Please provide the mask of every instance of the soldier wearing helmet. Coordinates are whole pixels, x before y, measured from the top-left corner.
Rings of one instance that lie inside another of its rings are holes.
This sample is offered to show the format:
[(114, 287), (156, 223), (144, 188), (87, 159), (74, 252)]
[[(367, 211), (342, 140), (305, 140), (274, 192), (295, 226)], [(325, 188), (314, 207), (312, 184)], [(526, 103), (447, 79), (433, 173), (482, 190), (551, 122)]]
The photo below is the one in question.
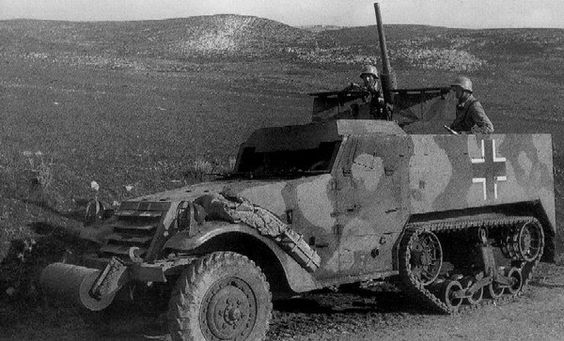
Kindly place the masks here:
[(367, 92), (370, 95), (365, 99), (369, 104), (369, 113), (371, 117), (378, 119), (389, 120), (391, 117), (391, 110), (386, 106), (380, 90), (379, 75), (377, 68), (372, 65), (365, 65), (361, 72), (360, 77), (363, 81), (362, 85), (351, 83), (344, 91), (358, 90)]
[(379, 76), (378, 71), (376, 67), (372, 65), (365, 65), (362, 70), (360, 76), (364, 83), (364, 86), (368, 89), (372, 91), (378, 91), (379, 93)]
[(455, 92), (455, 96), (458, 100), (458, 103), (456, 107), (456, 117), (450, 126), (451, 129), (458, 132), (475, 133), (481, 133), (486, 134), (493, 133), (494, 129), (493, 124), (487, 116), (481, 104), (473, 95), (472, 83), (469, 78), (461, 76), (456, 79), (451, 85), (451, 89)]

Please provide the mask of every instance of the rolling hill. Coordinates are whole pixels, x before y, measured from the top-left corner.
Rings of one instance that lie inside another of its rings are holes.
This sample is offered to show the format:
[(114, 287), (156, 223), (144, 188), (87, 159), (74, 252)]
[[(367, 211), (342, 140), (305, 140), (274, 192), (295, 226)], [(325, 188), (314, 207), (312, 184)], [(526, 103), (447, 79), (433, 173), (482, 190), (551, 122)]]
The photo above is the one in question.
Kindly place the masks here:
[[(196, 61), (246, 60), (278, 58), (303, 61), (309, 63), (352, 64), (378, 62), (377, 39), (375, 26), (324, 29), (296, 28), (274, 21), (256, 17), (233, 15), (215, 15), (156, 21), (118, 22), (91, 22), (87, 23), (20, 20), (0, 22), (0, 42), (3, 55), (21, 55), (32, 60), (43, 59), (64, 63), (112, 67), (126, 67), (148, 69), (168, 66), (171, 62)], [(442, 69), (463, 72), (479, 70), (490, 64), (502, 62), (518, 62), (525, 58), (560, 55), (564, 45), (564, 33), (559, 29), (524, 29), (468, 30), (416, 25), (387, 25), (386, 30), (392, 62), (396, 68)]]

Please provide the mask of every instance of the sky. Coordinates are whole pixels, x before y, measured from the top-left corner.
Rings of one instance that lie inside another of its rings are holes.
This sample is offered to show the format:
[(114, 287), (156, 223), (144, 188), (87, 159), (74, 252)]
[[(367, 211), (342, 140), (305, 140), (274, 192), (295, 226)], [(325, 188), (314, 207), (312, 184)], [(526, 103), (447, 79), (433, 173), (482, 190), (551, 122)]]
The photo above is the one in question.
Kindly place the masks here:
[[(312, 25), (362, 26), (375, 24), (373, 4), (376, 0), (0, 0), (0, 20), (22, 18), (80, 21), (119, 20), (138, 20), (159, 19), (229, 13), (258, 16), (275, 20), (294, 26)], [(382, 12), (383, 21), (387, 24), (418, 24), (464, 28), (549, 27), (564, 28), (564, 0), (379, 0)]]

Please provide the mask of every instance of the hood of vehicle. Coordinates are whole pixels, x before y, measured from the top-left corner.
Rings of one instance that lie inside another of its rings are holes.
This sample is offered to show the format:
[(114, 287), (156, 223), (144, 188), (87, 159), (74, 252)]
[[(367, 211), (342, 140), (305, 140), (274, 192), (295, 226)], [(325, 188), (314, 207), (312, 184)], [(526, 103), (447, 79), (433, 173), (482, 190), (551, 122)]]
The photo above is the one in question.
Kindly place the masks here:
[(254, 204), (266, 209), (280, 217), (285, 216), (288, 210), (298, 210), (308, 217), (308, 222), (319, 225), (332, 225), (325, 221), (318, 221), (329, 217), (334, 210), (333, 203), (330, 192), (332, 178), (330, 174), (323, 174), (309, 177), (301, 177), (296, 179), (250, 180), (238, 180), (216, 181), (197, 184), (159, 193), (144, 196), (133, 199), (127, 202), (145, 201), (150, 202), (172, 202), (175, 208), (174, 202), (187, 201), (193, 201), (202, 196), (223, 193), (244, 198)]
[(275, 192), (280, 193), (284, 187), (288, 184), (288, 181), (280, 180), (265, 181), (261, 180), (228, 180), (226, 181), (220, 181), (206, 182), (187, 186), (171, 190), (144, 196), (128, 200), (129, 201), (148, 201), (152, 202), (161, 201), (167, 201), (171, 202), (180, 201), (192, 201), (201, 196), (217, 193), (226, 192), (233, 195), (238, 195), (252, 201), (262, 201), (266, 199), (265, 195), (271, 192)]

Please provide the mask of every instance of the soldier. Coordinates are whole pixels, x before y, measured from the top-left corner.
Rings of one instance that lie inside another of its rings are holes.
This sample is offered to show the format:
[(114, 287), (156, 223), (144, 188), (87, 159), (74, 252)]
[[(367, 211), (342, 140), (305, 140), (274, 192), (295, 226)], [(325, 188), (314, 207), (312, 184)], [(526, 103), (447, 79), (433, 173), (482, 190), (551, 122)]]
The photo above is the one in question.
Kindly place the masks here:
[(494, 129), (493, 124), (487, 116), (482, 106), (476, 98), (472, 94), (473, 91), (471, 79), (461, 76), (456, 79), (451, 85), (452, 90), (455, 91), (455, 96), (458, 100), (458, 103), (456, 107), (456, 118), (449, 127), (453, 130), (459, 132), (488, 134), (493, 133)]
[(352, 83), (348, 87), (344, 89), (345, 91), (356, 90), (363, 90), (369, 93), (369, 97), (367, 100), (370, 104), (369, 110), (370, 116), (376, 119), (389, 120), (391, 115), (391, 110), (386, 106), (380, 90), (379, 76), (377, 68), (372, 65), (365, 65), (361, 72), (360, 77), (363, 81), (363, 85)]

